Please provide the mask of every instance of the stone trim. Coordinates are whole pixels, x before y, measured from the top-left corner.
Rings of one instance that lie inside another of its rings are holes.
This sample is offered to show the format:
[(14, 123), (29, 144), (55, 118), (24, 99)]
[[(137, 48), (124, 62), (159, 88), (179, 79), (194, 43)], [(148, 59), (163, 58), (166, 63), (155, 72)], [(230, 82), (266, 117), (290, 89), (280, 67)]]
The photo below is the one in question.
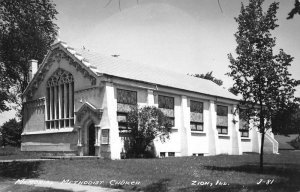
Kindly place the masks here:
[(30, 135), (45, 134), (50, 134), (61, 133), (68, 132), (72, 132), (76, 129), (72, 128), (66, 128), (62, 129), (50, 129), (42, 131), (25, 132), (22, 133), (22, 135)]

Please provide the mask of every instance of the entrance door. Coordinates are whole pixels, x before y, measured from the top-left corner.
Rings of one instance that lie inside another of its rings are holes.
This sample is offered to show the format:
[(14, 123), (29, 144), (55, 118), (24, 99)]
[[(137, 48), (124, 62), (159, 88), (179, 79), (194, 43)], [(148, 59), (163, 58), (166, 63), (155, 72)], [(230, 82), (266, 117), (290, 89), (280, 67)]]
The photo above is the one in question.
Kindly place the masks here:
[(93, 156), (95, 155), (95, 145), (94, 147), (95, 143), (95, 128), (94, 124), (91, 124), (88, 129), (88, 134), (89, 138), (88, 147), (89, 151), (88, 149), (88, 155)]

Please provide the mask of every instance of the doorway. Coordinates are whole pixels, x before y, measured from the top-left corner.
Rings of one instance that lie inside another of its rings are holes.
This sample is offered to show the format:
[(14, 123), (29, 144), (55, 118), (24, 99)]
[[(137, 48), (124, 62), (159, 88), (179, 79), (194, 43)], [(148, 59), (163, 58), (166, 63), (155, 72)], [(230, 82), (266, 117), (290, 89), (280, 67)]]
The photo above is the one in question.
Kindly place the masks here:
[(95, 154), (95, 145), (94, 147), (95, 143), (95, 128), (94, 124), (91, 124), (88, 128), (88, 155), (90, 156), (94, 156)]

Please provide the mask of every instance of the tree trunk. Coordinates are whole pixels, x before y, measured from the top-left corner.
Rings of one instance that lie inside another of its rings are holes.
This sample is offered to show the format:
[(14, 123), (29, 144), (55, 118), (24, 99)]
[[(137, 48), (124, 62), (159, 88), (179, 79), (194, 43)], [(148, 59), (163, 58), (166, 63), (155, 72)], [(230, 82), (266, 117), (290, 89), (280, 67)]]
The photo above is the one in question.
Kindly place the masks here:
[(260, 133), (262, 133), (261, 138), (261, 143), (260, 158), (260, 171), (263, 172), (263, 156), (264, 150), (263, 152), (264, 146), (264, 140), (265, 134), (264, 130)]

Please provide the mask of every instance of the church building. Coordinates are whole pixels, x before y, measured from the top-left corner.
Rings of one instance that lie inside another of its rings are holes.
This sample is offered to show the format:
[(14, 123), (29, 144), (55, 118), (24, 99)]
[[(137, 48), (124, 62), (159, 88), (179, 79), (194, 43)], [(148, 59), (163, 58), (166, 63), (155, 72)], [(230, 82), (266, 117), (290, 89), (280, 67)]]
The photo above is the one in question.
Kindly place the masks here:
[[(161, 109), (173, 123), (169, 139), (162, 143), (159, 139), (155, 139), (154, 144), (157, 157), (184, 156), (202, 156), (223, 154), (234, 155), (241, 155), (245, 152), (260, 152), (260, 134), (255, 127), (251, 126), (248, 130), (241, 124), (246, 123), (239, 119), (239, 115), (236, 109), (240, 98), (234, 95), (227, 90), (208, 80), (177, 73), (155, 67), (120, 59), (116, 54), (109, 57), (84, 49), (77, 50), (68, 46), (65, 42), (59, 41), (51, 46), (51, 50), (47, 54), (42, 63), (38, 64), (36, 60), (31, 60), (31, 81), (23, 94), (24, 110), (24, 116), (21, 151), (36, 151), (60, 154), (69, 154), (83, 156), (98, 156), (113, 159), (120, 159), (124, 150), (124, 141), (128, 135), (129, 129), (126, 124), (128, 111), (133, 106), (155, 106)], [(264, 151), (271, 153), (278, 153), (278, 144), (274, 137), (273, 132), (266, 132)]]

